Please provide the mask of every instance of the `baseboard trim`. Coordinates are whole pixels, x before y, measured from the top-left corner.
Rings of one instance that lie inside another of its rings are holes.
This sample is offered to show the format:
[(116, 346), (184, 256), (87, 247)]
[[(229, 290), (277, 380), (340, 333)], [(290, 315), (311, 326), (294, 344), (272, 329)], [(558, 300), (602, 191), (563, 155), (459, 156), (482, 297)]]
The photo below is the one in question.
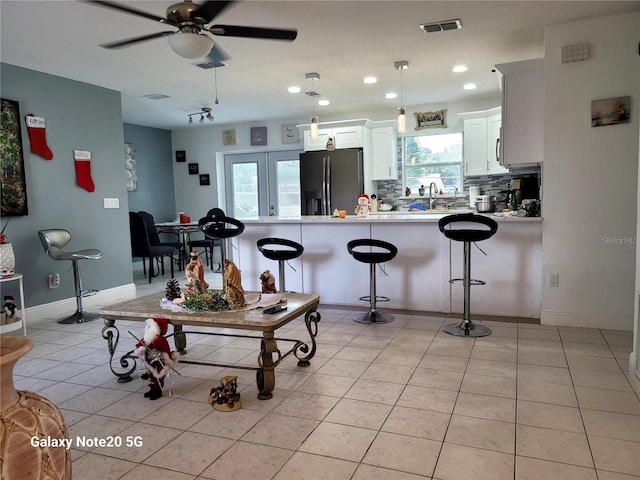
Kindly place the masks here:
[(633, 331), (633, 317), (631, 314), (627, 316), (616, 314), (598, 314), (582, 312), (556, 311), (543, 309), (541, 312), (541, 325), (547, 325), (564, 326), (607, 329), (629, 331)]
[[(83, 308), (89, 311), (94, 310), (99, 306), (111, 303), (115, 303), (132, 299), (136, 297), (136, 287), (134, 283), (130, 283), (101, 291), (94, 295), (83, 298)], [(72, 297), (66, 299), (26, 308), (26, 317), (28, 322), (51, 318), (63, 317), (74, 312), (76, 308), (76, 298)]]

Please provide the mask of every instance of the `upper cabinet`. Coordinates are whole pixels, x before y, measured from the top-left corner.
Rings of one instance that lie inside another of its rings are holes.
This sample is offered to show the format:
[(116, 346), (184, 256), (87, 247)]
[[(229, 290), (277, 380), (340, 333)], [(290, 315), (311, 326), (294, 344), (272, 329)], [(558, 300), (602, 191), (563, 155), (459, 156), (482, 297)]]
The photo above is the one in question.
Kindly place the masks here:
[(500, 165), (499, 160), (501, 117), (501, 111), (500, 106), (489, 110), (464, 113), (458, 115), (464, 119), (463, 151), (464, 159), (464, 176), (508, 173), (508, 169)]
[(397, 156), (398, 146), (397, 135), (393, 127), (389, 126), (384, 126), (380, 127), (373, 127), (371, 130), (372, 170), (372, 180), (380, 180), (397, 179), (398, 175), (398, 169)]
[(336, 149), (353, 148), (360, 148), (364, 147), (364, 126), (358, 125), (348, 126), (324, 127), (319, 129), (319, 134), (317, 139), (312, 139), (308, 128), (304, 130), (304, 151), (310, 151), (325, 150), (328, 139), (333, 138), (334, 146)]
[(497, 70), (502, 74), (502, 94), (503, 98), (501, 148), (500, 163), (508, 167), (517, 167), (539, 165), (543, 162), (543, 65), (544, 59), (530, 60), (496, 65)]

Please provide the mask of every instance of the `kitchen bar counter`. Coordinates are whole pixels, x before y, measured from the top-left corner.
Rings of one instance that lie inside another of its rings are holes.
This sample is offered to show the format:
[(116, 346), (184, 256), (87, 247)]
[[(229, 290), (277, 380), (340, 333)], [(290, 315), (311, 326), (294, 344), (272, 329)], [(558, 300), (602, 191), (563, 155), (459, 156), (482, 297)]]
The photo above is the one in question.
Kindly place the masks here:
[[(242, 235), (232, 239), (234, 260), (242, 272), (243, 287), (248, 290), (260, 289), (259, 275), (267, 269), (278, 276), (277, 262), (266, 259), (257, 249), (256, 242), (263, 237), (287, 238), (304, 245), (304, 253), (285, 267), (287, 290), (299, 292), (312, 292), (320, 294), (323, 304), (366, 306), (358, 297), (369, 294), (369, 276), (368, 265), (355, 261), (347, 251), (346, 242), (358, 238), (377, 238), (397, 245), (398, 255), (391, 261), (382, 265), (377, 278), (378, 294), (390, 297), (390, 302), (380, 303), (379, 308), (394, 308), (443, 313), (461, 313), (463, 308), (462, 286), (449, 284), (449, 279), (462, 277), (463, 259), (461, 243), (448, 240), (439, 230), (437, 220), (453, 212), (462, 213), (469, 210), (452, 210), (447, 213), (397, 212), (372, 214), (367, 219), (348, 214), (345, 219), (325, 216), (279, 217), (259, 217), (242, 219), (246, 228)], [(477, 244), (487, 255), (476, 248), (472, 248), (472, 277), (488, 282), (485, 286), (472, 287), (471, 312), (475, 314), (530, 318), (540, 318), (541, 282), (542, 219), (538, 217), (494, 217), (500, 226), (492, 239)]]

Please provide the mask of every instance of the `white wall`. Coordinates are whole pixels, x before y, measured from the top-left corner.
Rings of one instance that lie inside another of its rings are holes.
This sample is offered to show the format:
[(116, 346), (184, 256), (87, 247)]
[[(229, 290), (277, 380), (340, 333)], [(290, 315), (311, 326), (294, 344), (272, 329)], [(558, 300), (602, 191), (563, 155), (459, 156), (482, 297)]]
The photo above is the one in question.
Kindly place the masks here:
[[(633, 326), (636, 226), (637, 218), (638, 148), (638, 125), (640, 84), (637, 74), (639, 29), (637, 13), (588, 20), (549, 27), (545, 31), (544, 149), (543, 258), (542, 323), (631, 330)], [(632, 123), (593, 128), (589, 125), (591, 100), (630, 95), (632, 100)], [(590, 44), (591, 53), (588, 61), (562, 65), (560, 59), (562, 46), (585, 42)], [(546, 280), (550, 272), (559, 272), (559, 288), (548, 288)]]

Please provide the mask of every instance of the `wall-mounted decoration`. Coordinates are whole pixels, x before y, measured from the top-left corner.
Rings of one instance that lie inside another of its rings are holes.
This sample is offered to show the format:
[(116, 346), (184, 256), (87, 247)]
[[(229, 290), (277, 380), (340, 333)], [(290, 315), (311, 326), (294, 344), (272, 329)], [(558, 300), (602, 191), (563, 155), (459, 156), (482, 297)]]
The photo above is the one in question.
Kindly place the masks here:
[(223, 145), (225, 146), (229, 146), (236, 145), (236, 133), (235, 129), (231, 129), (227, 130), (223, 130), (222, 134), (223, 136)]
[(285, 144), (299, 143), (299, 129), (294, 125), (282, 125), (282, 143)]
[(625, 96), (606, 99), (595, 100), (591, 102), (591, 127), (605, 126), (628, 123), (630, 122), (630, 117), (631, 101), (630, 96)]
[(125, 143), (125, 163), (126, 183), (126, 187), (127, 191), (135, 191), (137, 188), (137, 178), (136, 167), (135, 152), (135, 148), (134, 144), (130, 143)]
[(186, 152), (184, 151), (176, 151), (175, 154), (176, 158), (176, 162), (186, 162)]
[(19, 102), (13, 100), (1, 99), (0, 120), (0, 164), (0, 174), (2, 179), (1, 210), (2, 216), (22, 216), (28, 214), (26, 185), (20, 122)]
[(250, 127), (250, 144), (253, 146), (262, 146), (267, 145), (267, 127)]
[(195, 175), (199, 174), (199, 164), (197, 163), (189, 163), (188, 166), (188, 171), (190, 175)]
[(447, 109), (443, 109), (438, 111), (421, 113), (416, 111), (414, 114), (416, 119), (416, 123), (415, 130), (418, 130), (434, 128), (447, 128), (446, 119), (446, 115)]
[(199, 182), (201, 186), (206, 186), (210, 185), (210, 175), (208, 174), (200, 174), (199, 177)]

